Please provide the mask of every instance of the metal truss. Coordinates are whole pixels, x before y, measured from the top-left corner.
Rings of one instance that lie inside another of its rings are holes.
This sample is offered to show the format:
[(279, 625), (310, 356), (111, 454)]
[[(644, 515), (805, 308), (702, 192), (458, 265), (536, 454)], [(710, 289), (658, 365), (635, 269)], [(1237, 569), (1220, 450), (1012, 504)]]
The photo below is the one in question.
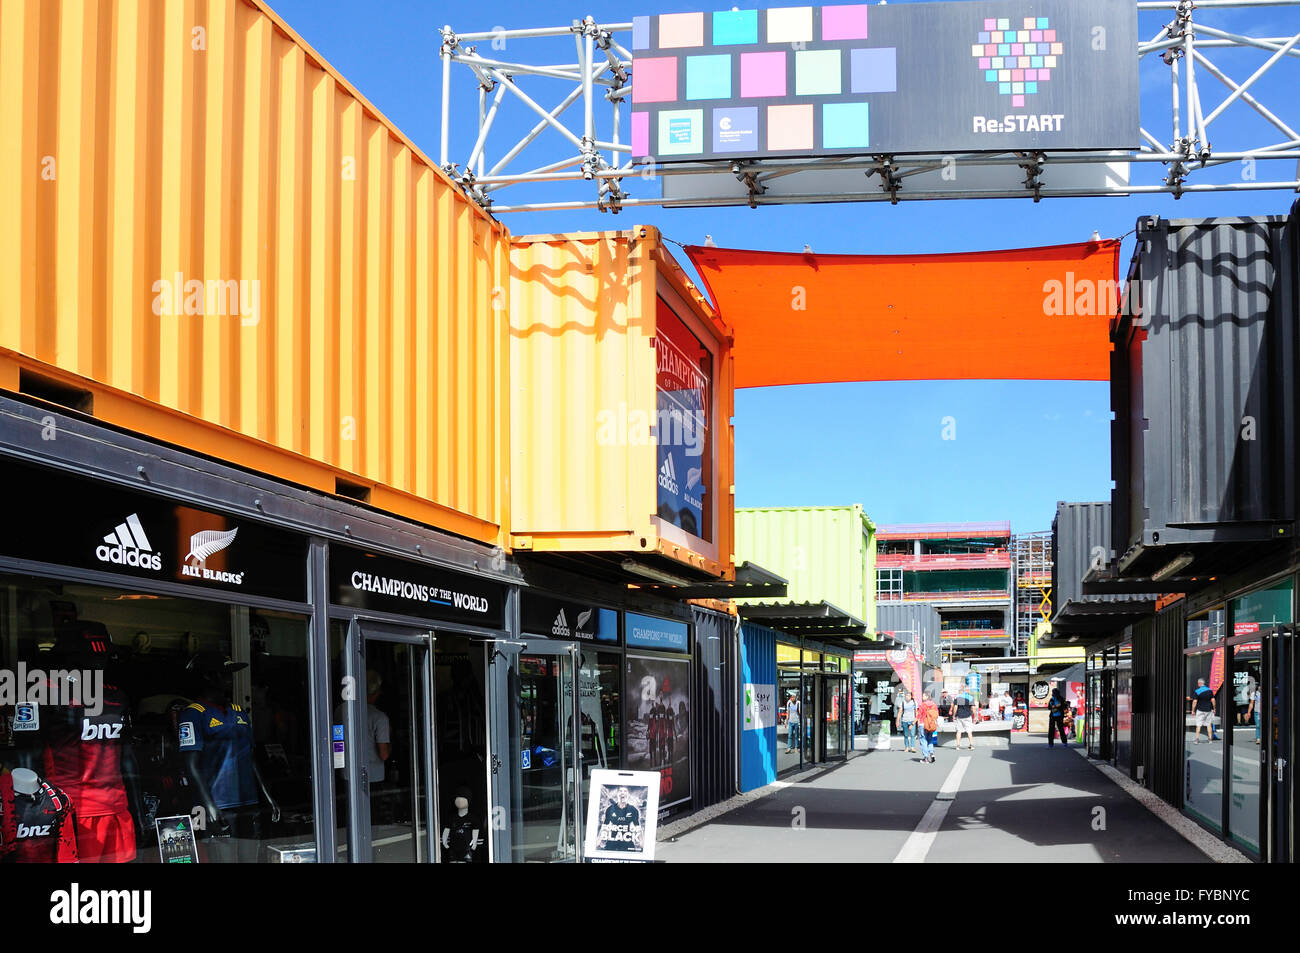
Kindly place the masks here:
[[(590, 16), (562, 27), (457, 34), (449, 25), (441, 30), (441, 165), (475, 201), (496, 213), (589, 208), (613, 212), (636, 206), (715, 206), (974, 198), (1045, 198), (1144, 194), (1274, 190), (1300, 191), (1300, 106), (1293, 100), (1275, 113), (1250, 92), (1272, 70), (1288, 70), (1289, 90), (1300, 90), (1300, 32), (1293, 36), (1246, 36), (1213, 25), (1225, 9), (1300, 8), (1300, 0), (1138, 0), (1138, 11), (1167, 11), (1172, 19), (1135, 51), (1140, 61), (1156, 56), (1168, 67), (1170, 87), (1167, 136), (1154, 133), (1145, 115), (1137, 153), (1018, 152), (706, 161), (637, 165), (620, 136), (633, 82), (632, 55), (617, 38), (631, 33), (632, 23), (599, 24)], [(451, 73), (456, 63), (469, 68), (478, 82), (477, 138), (463, 165), (449, 162), (451, 119), (465, 113), (451, 106)], [(1282, 137), (1274, 141), (1215, 144), (1210, 129), (1229, 111), (1252, 111)], [(1211, 58), (1226, 49), (1257, 51), (1263, 63), (1246, 79), (1234, 78)], [(499, 129), (498, 111), (507, 92), (537, 117), (528, 131)], [(590, 195), (551, 201), (533, 201), (546, 186), (589, 182)], [(539, 62), (509, 62), (478, 52), (486, 42), (489, 52), (524, 44)], [(557, 38), (573, 36), (577, 62), (550, 63)], [(568, 93), (548, 109), (535, 85), (569, 85)], [(1237, 181), (1209, 181), (1205, 171), (1234, 164), (1244, 169)], [(531, 168), (519, 157), (543, 135), (544, 164)], [(494, 132), (510, 143), (489, 165), (488, 148)], [(581, 129), (571, 128), (561, 117), (581, 99)], [(516, 204), (503, 204), (497, 195), (509, 187)]]

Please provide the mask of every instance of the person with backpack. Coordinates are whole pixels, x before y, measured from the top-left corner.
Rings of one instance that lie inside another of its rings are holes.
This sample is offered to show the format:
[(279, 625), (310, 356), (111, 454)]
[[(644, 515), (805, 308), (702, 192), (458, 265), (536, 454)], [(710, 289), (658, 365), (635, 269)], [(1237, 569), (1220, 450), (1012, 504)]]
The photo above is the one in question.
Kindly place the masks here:
[(939, 710), (928, 692), (923, 695), (921, 701), (917, 708), (918, 736), (919, 748), (922, 761), (930, 763), (935, 762), (934, 751), (937, 744), (937, 733), (939, 718)]
[(974, 712), (975, 702), (966, 690), (962, 690), (954, 699), (949, 711), (949, 717), (954, 719), (956, 723), (956, 747), (960, 750), (960, 740), (962, 732), (966, 732), (970, 749), (974, 749), (973, 736)]

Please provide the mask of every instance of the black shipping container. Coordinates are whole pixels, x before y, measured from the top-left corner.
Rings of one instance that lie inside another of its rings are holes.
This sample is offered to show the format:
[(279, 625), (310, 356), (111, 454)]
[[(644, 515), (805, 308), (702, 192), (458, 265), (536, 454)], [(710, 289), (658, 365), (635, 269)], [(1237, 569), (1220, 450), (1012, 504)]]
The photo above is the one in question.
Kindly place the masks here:
[(1052, 526), (1052, 577), (1053, 629), (1075, 631), (1086, 629), (1095, 633), (1116, 632), (1139, 617), (1153, 612), (1156, 596), (1148, 593), (1085, 594), (1082, 584), (1083, 577), (1092, 569), (1103, 570), (1113, 562), (1115, 555), (1111, 542), (1111, 504), (1107, 502), (1059, 502)]
[(1297, 361), (1298, 203), (1289, 216), (1187, 220), (1140, 219), (1124, 304), (1112, 325), (1111, 404), (1112, 408), (1113, 538), (1120, 576), (1148, 576), (1187, 553), (1195, 561), (1186, 573), (1212, 572), (1239, 559), (1244, 545), (1255, 544), (1250, 555), (1262, 555), (1257, 544), (1291, 536), (1296, 515)]

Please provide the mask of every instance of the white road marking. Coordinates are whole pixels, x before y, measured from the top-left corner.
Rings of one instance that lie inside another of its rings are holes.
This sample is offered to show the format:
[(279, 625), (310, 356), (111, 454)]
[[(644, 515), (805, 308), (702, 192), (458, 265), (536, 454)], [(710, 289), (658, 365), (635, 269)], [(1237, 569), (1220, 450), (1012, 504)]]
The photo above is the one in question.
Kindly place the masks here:
[(952, 804), (971, 757), (963, 755), (955, 764), (943, 783), (938, 794), (925, 813), (917, 826), (894, 859), (893, 863), (923, 863)]

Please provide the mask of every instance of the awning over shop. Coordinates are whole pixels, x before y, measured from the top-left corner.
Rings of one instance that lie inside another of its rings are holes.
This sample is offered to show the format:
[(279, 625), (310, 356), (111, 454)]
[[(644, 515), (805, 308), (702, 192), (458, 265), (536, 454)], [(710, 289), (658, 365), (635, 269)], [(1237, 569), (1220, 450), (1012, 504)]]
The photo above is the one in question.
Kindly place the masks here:
[(742, 619), (760, 624), (788, 634), (817, 639), (833, 647), (850, 649), (870, 643), (866, 623), (828, 602), (772, 602), (746, 603), (738, 605), (738, 611)]
[(698, 246), (686, 247), (724, 321), (733, 329), (736, 387), (884, 380), (969, 379), (1109, 380), (1109, 320), (1117, 309), (1120, 241), (1110, 240), (1034, 248), (928, 255), (841, 255), (771, 252)]

